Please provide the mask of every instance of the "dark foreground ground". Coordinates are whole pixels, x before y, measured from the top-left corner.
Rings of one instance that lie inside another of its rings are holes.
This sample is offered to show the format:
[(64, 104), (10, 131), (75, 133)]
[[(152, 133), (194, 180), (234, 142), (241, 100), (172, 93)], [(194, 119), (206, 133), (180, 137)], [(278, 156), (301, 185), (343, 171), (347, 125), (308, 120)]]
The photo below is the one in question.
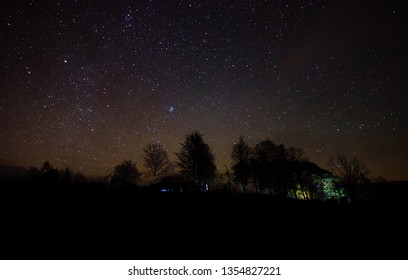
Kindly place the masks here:
[(257, 195), (202, 193), (153, 193), (129, 190), (114, 191), (102, 190), (28, 190), (1, 193), (1, 259), (406, 259), (408, 255), (407, 206), (402, 199), (355, 205), (304, 201), (281, 201), (266, 195)]

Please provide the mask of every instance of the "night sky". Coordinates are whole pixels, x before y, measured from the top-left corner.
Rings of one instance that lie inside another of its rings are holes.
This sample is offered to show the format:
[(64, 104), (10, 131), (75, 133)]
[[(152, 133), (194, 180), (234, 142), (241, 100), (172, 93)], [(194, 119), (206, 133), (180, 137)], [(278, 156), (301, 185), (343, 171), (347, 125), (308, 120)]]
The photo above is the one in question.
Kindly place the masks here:
[(133, 159), (142, 171), (141, 151), (147, 143), (158, 141), (166, 147), (173, 161), (186, 134), (199, 129), (215, 154), (217, 166), (222, 171), (229, 165), (233, 142), (242, 134), (251, 146), (268, 137), (276, 143), (304, 148), (310, 160), (325, 168), (328, 157), (340, 152), (350, 156), (357, 155), (364, 159), (374, 175), (396, 180), (408, 179), (408, 15), (402, 8), (403, 1), (179, 1), (152, 0), (148, 1), (21, 1), (0, 4), (0, 163), (39, 167), (46, 159), (59, 168), (68, 166), (87, 175), (105, 175), (124, 159)]

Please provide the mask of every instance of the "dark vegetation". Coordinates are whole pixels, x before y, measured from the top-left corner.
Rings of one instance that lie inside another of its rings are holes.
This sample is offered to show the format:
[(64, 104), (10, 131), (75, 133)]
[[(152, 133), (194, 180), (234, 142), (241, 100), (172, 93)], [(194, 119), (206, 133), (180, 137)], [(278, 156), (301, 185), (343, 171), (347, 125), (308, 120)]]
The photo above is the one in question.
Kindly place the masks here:
[[(370, 259), (398, 258), (401, 251), (408, 249), (405, 230), (407, 182), (388, 182), (384, 179), (368, 177), (369, 171), (361, 158), (338, 155), (328, 160), (330, 170), (325, 170), (308, 160), (300, 148), (287, 148), (282, 144), (278, 145), (267, 139), (250, 148), (241, 136), (233, 146), (231, 154), (232, 162), (231, 171), (217, 172), (214, 162), (214, 155), (200, 133), (192, 132), (182, 144), (175, 163), (171, 163), (165, 149), (158, 144), (147, 144), (141, 157), (148, 173), (142, 174), (132, 160), (126, 160), (116, 166), (108, 176), (95, 179), (88, 178), (68, 168), (60, 170), (47, 161), (39, 168), (31, 168), (22, 172), (21, 168), (5, 167), (0, 190), (3, 246), (0, 257), (8, 259), (169, 259), (177, 258), (244, 259), (262, 258), (273, 259)], [(152, 179), (149, 185), (140, 185), (142, 176)]]

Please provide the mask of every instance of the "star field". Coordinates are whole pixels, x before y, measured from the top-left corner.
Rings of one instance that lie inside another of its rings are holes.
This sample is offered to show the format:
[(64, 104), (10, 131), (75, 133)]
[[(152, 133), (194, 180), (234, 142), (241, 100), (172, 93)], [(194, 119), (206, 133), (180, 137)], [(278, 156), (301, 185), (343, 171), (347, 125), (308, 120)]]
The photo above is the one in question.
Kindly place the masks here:
[(0, 163), (39, 167), (46, 159), (58, 167), (69, 166), (88, 175), (105, 175), (124, 159), (136, 160), (140, 169), (142, 148), (149, 142), (158, 141), (164, 145), (173, 159), (187, 133), (199, 129), (215, 154), (217, 166), (222, 171), (229, 165), (233, 142), (242, 134), (251, 146), (268, 137), (274, 142), (303, 148), (310, 159), (326, 169), (326, 159), (338, 152), (363, 157), (375, 175), (397, 180), (408, 179), (408, 148), (406, 144), (408, 125), (408, 78), (408, 33), (407, 14), (402, 8), (402, 1), (163, 1), (31, 1), (0, 4), (0, 123), (2, 134), (0, 141)]

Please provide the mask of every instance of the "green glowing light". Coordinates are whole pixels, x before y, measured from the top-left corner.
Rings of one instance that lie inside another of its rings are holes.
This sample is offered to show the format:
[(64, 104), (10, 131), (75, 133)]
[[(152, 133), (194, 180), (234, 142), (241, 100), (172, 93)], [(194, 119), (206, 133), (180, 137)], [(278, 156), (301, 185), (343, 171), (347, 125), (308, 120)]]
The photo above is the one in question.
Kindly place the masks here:
[(317, 188), (321, 193), (323, 201), (324, 200), (336, 200), (338, 201), (346, 197), (346, 193), (344, 189), (344, 188), (341, 187), (339, 183), (339, 179), (331, 176), (312, 175), (313, 181)]

